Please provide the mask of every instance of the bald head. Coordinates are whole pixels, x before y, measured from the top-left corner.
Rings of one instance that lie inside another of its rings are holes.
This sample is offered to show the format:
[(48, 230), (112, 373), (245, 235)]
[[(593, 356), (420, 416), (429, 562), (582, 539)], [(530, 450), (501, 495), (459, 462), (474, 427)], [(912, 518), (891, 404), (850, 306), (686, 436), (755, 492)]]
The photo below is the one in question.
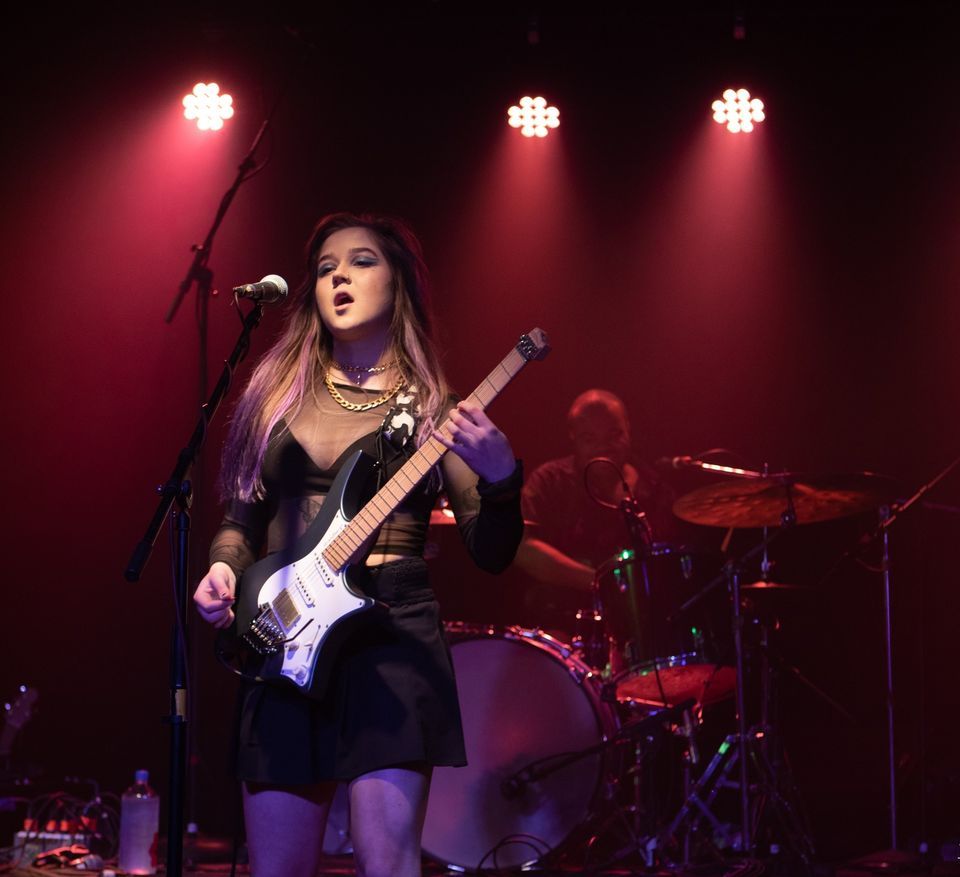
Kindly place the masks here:
[(567, 415), (568, 430), (578, 464), (582, 467), (589, 460), (596, 457), (608, 457), (621, 465), (626, 461), (630, 447), (630, 430), (626, 409), (620, 398), (608, 391), (600, 389), (590, 389), (579, 395), (572, 404)]
[(626, 409), (621, 399), (611, 392), (601, 389), (591, 389), (582, 393), (573, 401), (567, 415), (568, 429), (572, 429), (575, 422), (591, 415), (600, 414), (621, 418), (624, 424), (628, 424)]

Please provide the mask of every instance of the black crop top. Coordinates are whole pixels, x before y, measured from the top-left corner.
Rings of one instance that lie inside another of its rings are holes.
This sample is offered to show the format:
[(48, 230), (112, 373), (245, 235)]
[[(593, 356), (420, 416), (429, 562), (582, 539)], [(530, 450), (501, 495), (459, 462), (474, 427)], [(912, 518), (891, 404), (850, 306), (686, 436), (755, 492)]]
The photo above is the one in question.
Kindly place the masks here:
[[(382, 436), (380, 428), (393, 403), (393, 399), (364, 412), (348, 411), (335, 402), (321, 384), (320, 391), (309, 395), (301, 412), (275, 430), (265, 455), (262, 475), (266, 497), (255, 502), (229, 501), (219, 530), (210, 547), (210, 562), (221, 561), (231, 566), (238, 576), (264, 552), (273, 553), (300, 536), (317, 514), (342, 464), (359, 448), (381, 461), (385, 480), (394, 474), (414, 450), (413, 441), (398, 449)], [(519, 493), (522, 478), (519, 463), (513, 476), (494, 485), (479, 485), (477, 477), (455, 454), (447, 453), (441, 463), (443, 483), (466, 546), (477, 565), (491, 572), (499, 572), (511, 563), (523, 530)], [(423, 553), (430, 513), (440, 486), (440, 478), (435, 475), (426, 477), (384, 523), (370, 552), (372, 564), (384, 555), (419, 556)], [(337, 384), (338, 389), (349, 402), (365, 402), (381, 392)]]

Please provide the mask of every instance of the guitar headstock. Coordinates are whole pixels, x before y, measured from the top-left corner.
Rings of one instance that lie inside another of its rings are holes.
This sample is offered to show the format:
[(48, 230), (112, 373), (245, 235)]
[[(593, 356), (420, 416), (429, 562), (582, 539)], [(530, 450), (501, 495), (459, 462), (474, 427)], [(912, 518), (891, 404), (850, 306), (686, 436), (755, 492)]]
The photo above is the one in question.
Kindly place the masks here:
[(27, 723), (32, 716), (34, 706), (39, 697), (39, 691), (22, 684), (18, 690), (18, 694), (14, 701), (3, 705), (2, 717), (4, 725), (19, 730)]
[(544, 359), (551, 350), (546, 333), (539, 328), (534, 328), (527, 333), (522, 335), (516, 347), (518, 351), (527, 361)]
[(2, 720), (0, 727), (0, 758), (5, 759), (10, 756), (14, 740), (19, 732), (32, 716), (34, 706), (39, 696), (36, 689), (21, 685), (18, 690), (18, 695), (13, 702), (3, 704), (0, 713)]

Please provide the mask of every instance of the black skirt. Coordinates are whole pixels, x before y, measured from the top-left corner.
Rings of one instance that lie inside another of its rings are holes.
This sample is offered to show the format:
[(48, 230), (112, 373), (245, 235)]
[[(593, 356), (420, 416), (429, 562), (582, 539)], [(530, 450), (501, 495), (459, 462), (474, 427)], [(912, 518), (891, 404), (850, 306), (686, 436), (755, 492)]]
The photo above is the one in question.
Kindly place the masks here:
[(389, 605), (387, 613), (371, 614), (337, 650), (327, 691), (322, 700), (310, 700), (293, 689), (274, 684), (244, 683), (239, 694), (236, 772), (240, 780), (293, 786), (327, 780), (348, 780), (377, 769), (417, 762), (438, 766), (460, 766), (466, 764), (462, 725), (453, 669), (436, 601), (428, 583), (426, 564), (421, 558), (410, 558), (364, 569), (360, 585), (365, 593)]

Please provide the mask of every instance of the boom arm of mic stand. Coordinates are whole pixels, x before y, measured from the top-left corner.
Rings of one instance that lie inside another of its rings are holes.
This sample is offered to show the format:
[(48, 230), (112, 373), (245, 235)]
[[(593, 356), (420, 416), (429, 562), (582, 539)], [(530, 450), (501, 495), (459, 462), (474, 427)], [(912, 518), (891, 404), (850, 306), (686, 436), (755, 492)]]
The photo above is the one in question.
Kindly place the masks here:
[(899, 515), (906, 511), (927, 494), (942, 480), (960, 464), (960, 456), (954, 460), (929, 481), (916, 490), (914, 494), (903, 502), (891, 504), (889, 513), (883, 519), (878, 528), (878, 532), (889, 528), (895, 521)]
[(202, 244), (193, 246), (194, 258), (165, 317), (165, 322), (171, 323), (179, 307), (195, 279), (201, 282), (210, 277), (209, 270), (206, 266), (215, 236), (231, 204), (241, 185), (249, 178), (256, 167), (254, 156), (283, 96), (282, 91), (267, 117), (261, 125), (249, 150), (240, 164), (234, 181), (222, 197), (212, 224)]
[(234, 197), (254, 166), (253, 155), (259, 144), (269, 120), (263, 124), (250, 150), (238, 168), (237, 175), (227, 192), (223, 195), (212, 224), (202, 244), (193, 246), (194, 258), (165, 317), (165, 322), (171, 323), (181, 303), (186, 296), (194, 280), (209, 282), (210, 272), (206, 264), (217, 232)]

